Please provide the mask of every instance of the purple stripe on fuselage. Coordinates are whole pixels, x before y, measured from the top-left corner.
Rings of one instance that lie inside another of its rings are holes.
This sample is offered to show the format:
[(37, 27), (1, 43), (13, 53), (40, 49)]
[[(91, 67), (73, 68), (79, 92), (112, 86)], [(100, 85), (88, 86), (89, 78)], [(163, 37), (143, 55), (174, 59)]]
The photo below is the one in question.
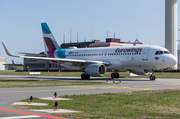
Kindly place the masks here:
[(45, 42), (49, 50), (49, 51), (53, 51), (57, 49), (56, 48), (53, 42), (50, 38), (46, 37), (44, 37)]

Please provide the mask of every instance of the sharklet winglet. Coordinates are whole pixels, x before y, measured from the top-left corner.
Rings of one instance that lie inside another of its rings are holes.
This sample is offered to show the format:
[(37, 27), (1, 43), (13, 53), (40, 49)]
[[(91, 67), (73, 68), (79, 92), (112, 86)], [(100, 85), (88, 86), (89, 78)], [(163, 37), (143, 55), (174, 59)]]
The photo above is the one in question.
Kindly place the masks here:
[(11, 55), (7, 49), (3, 42), (2, 41), (3, 48), (4, 46), (5, 51), (8, 56), (17, 57), (21, 57), (19, 56)]

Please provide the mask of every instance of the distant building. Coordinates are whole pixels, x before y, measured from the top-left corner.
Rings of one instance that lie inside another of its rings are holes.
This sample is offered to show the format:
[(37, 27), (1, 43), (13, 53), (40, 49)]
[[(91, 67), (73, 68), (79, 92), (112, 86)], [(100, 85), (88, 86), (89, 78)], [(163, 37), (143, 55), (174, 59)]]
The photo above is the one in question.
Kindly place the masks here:
[(177, 55), (178, 63), (178, 69), (180, 69), (180, 50), (178, 50), (178, 57)]
[[(63, 43), (60, 45), (61, 47), (66, 49), (70, 47), (74, 47), (73, 46), (78, 48), (99, 47), (105, 47), (122, 46), (127, 46), (140, 45), (144, 45), (137, 40), (134, 42), (121, 42), (120, 39), (112, 38), (108, 38), (107, 37), (106, 42), (101, 42), (100, 40), (96, 40), (88, 42), (84, 42), (68, 43)], [(33, 71), (37, 70), (40, 71), (53, 71), (57, 70), (62, 71), (73, 71), (73, 69), (66, 68), (53, 62), (45, 60), (41, 60), (26, 58), (24, 58), (24, 70), (28, 70)]]
[(58, 67), (56, 63), (53, 63), (49, 61), (45, 60), (32, 59), (28, 58), (24, 58), (24, 70), (36, 71), (35, 70), (41, 71), (54, 70), (58, 70)]
[(5, 64), (5, 58), (0, 57), (0, 70), (5, 70), (5, 66), (2, 64)]
[(83, 42), (69, 43), (65, 43), (61, 44), (61, 47), (64, 48), (68, 48), (74, 46), (78, 48), (93, 47), (105, 47), (120, 46), (128, 46), (139, 45), (143, 45), (142, 43), (137, 40), (134, 41), (136, 42), (121, 42), (121, 40), (116, 38), (108, 38), (107, 37), (106, 42), (101, 42), (100, 40), (96, 40), (89, 42)]

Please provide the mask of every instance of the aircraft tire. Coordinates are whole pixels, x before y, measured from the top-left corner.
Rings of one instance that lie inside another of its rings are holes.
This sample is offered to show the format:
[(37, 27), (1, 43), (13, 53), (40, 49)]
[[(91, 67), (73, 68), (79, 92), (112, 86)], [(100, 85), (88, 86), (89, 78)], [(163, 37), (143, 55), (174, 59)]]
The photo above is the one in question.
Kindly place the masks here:
[(115, 78), (116, 77), (115, 73), (111, 73), (111, 78)]
[(157, 78), (154, 76), (150, 76), (149, 79), (151, 80), (155, 80)]
[(86, 74), (82, 74), (81, 77), (81, 79), (84, 79), (82, 80), (86, 79), (90, 79), (90, 75)]
[(90, 75), (86, 74), (86, 79), (90, 79)]
[(86, 75), (84, 74), (82, 74), (81, 76), (81, 80), (82, 78), (83, 80), (86, 79)]
[(115, 73), (115, 78), (119, 78), (119, 73)]
[(149, 79), (152, 80), (152, 76), (150, 76)]

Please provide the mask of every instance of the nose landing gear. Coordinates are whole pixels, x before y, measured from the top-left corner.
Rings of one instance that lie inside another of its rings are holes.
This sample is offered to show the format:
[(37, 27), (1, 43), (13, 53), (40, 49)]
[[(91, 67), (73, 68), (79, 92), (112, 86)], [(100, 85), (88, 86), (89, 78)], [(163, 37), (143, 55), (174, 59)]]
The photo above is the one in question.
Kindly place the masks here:
[(151, 75), (149, 78), (151, 80), (155, 80), (156, 78), (153, 74), (153, 69)]
[(119, 78), (119, 73), (111, 73), (111, 78)]

